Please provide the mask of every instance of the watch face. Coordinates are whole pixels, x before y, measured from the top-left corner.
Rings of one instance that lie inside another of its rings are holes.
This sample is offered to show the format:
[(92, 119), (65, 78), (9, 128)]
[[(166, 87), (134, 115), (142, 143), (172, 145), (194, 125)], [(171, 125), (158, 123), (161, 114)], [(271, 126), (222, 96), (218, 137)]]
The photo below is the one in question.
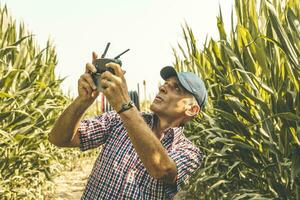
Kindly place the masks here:
[(127, 109), (131, 107), (131, 104), (128, 104), (124, 105), (124, 108)]
[(134, 105), (134, 104), (131, 100), (129, 103), (125, 104), (123, 104), (121, 110), (117, 113), (121, 114), (120, 113), (129, 109), (133, 107)]
[(133, 102), (130, 101), (127, 105), (126, 103), (124, 107), (126, 109), (133, 107), (134, 103), (133, 105)]

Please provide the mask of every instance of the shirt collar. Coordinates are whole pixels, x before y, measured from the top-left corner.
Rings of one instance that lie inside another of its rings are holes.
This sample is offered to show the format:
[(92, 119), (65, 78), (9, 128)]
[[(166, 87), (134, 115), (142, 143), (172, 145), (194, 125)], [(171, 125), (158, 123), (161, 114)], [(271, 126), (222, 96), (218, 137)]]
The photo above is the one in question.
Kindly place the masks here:
[[(182, 126), (178, 127), (172, 127), (168, 128), (163, 131), (164, 135), (162, 139), (163, 140), (167, 138), (170, 138), (172, 141), (172, 143), (177, 143), (183, 134), (184, 127)], [(152, 130), (154, 125), (156, 122), (157, 124), (157, 117), (155, 113), (143, 113), (142, 115), (147, 124), (149, 125)]]

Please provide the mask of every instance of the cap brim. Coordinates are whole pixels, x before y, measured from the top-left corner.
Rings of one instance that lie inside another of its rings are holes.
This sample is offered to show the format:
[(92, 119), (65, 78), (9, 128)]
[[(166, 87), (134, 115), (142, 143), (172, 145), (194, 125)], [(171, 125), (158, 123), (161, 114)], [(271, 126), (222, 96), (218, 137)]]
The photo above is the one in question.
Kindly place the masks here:
[[(201, 110), (203, 110), (205, 106), (207, 95), (206, 91), (203, 98), (200, 98), (201, 94), (199, 97), (199, 92), (196, 92), (194, 88), (193, 90), (194, 84), (189, 82), (189, 77), (193, 79), (191, 80), (195, 80), (196, 75), (191, 73), (192, 72), (183, 72), (177, 73), (174, 67), (170, 66), (165, 66), (167, 67), (162, 68), (160, 72), (161, 77), (165, 80), (166, 80), (171, 77), (177, 77), (180, 84), (185, 90), (185, 91), (189, 93), (195, 97), (199, 106), (200, 106)], [(200, 88), (199, 87), (199, 83), (197, 87), (199, 90), (200, 91), (204, 90)], [(203, 87), (205, 88), (203, 81), (201, 80)], [(207, 90), (205, 89), (204, 89), (205, 91)]]
[(165, 80), (169, 78), (174, 76), (178, 77), (178, 75), (176, 71), (173, 67), (169, 66), (165, 66), (167, 67), (162, 68), (160, 72), (161, 77)]

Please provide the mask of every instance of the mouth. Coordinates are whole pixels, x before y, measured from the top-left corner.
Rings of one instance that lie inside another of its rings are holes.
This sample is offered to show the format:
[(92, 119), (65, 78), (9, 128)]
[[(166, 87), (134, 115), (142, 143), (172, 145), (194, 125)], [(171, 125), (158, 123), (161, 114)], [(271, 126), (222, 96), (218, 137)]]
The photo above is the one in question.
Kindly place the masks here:
[(154, 100), (154, 101), (158, 101), (159, 102), (163, 101), (163, 98), (158, 95), (157, 95)]

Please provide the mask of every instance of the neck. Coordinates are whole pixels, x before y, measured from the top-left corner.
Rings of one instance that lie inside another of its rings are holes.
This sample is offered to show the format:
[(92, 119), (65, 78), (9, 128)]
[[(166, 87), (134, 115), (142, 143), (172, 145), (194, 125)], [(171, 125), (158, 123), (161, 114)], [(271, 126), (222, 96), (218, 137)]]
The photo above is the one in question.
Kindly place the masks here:
[(163, 117), (156, 114), (156, 120), (154, 124), (153, 131), (156, 134), (157, 138), (161, 139), (163, 136), (163, 131), (168, 128), (173, 127), (179, 127), (181, 123), (181, 120), (179, 119), (175, 120), (173, 119), (169, 120)]

